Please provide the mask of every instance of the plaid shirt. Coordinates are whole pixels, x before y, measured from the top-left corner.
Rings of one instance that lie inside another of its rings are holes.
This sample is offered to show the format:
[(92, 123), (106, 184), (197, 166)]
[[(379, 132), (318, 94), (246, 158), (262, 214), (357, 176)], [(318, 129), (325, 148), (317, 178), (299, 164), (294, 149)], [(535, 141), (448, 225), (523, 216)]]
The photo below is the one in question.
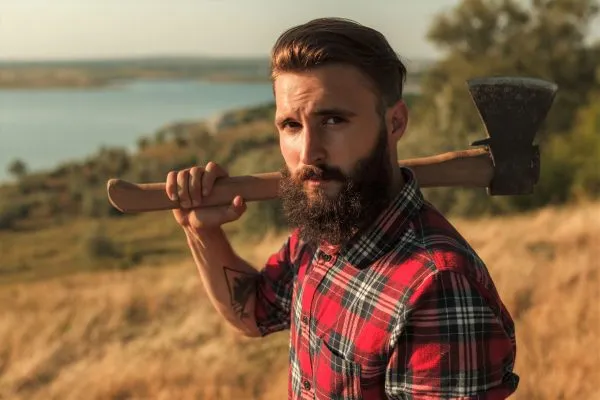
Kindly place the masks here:
[(516, 353), (515, 332), (512, 319), (500, 298), (484, 263), (448, 221), (424, 199), (411, 170), (402, 168), (406, 184), (369, 230), (342, 249), (324, 245), (317, 248), (301, 242), (295, 229), (278, 252), (270, 257), (260, 275), (255, 313), (258, 326), (263, 336), (290, 328), (290, 375), (288, 392), (291, 399), (504, 399), (516, 390), (519, 378), (513, 371)]

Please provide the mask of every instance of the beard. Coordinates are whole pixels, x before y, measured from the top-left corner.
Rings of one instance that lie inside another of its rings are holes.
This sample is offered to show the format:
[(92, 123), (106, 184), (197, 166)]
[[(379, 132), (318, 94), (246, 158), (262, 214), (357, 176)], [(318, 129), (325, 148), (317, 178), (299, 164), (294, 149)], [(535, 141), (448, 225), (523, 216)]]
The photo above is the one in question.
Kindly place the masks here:
[[(279, 188), (284, 214), (291, 228), (299, 228), (300, 238), (317, 246), (323, 241), (332, 245), (344, 245), (358, 232), (373, 223), (389, 203), (392, 175), (385, 126), (384, 124), (374, 149), (368, 156), (358, 161), (348, 177), (338, 168), (324, 165), (307, 166), (293, 177), (287, 167), (280, 170), (282, 177)], [(321, 179), (339, 182), (341, 187), (333, 198), (328, 196), (323, 189), (317, 187), (310, 197), (304, 189), (304, 183), (310, 179)]]

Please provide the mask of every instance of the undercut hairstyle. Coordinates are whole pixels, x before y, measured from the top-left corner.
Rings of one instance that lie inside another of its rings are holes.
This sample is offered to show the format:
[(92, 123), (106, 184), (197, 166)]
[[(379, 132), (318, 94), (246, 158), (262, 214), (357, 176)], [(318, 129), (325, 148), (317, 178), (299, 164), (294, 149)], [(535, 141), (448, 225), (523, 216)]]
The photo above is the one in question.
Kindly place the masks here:
[(371, 28), (349, 19), (337, 18), (319, 18), (291, 28), (284, 32), (278, 39), (272, 48), (270, 69), (272, 81), (276, 79), (279, 74), (287, 72), (303, 72), (326, 65), (337, 64), (344, 64), (353, 66), (361, 71), (371, 83), (379, 101), (380, 112), (402, 99), (404, 85), (407, 73), (406, 68), (383, 34)]

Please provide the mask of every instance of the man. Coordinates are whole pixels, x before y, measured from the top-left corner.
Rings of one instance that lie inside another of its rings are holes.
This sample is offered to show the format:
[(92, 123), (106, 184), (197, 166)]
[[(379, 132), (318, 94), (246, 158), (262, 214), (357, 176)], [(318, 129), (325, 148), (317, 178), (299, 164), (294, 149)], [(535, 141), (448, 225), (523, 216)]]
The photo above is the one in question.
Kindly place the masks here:
[(449, 222), (424, 199), (412, 171), (398, 166), (396, 144), (405, 131), (409, 116), (401, 95), (406, 69), (381, 33), (351, 21), (331, 18), (314, 20), (283, 33), (274, 46), (271, 61), (276, 110), (276, 124), (285, 165), (280, 193), (286, 215), (293, 229), (280, 251), (270, 257), (259, 273), (235, 253), (220, 226), (240, 218), (247, 207), (238, 195), (229, 207), (210, 209), (192, 209), (202, 204), (202, 196), (210, 194), (214, 181), (228, 173), (216, 163), (167, 174), (167, 193), (182, 204), (173, 214), (185, 233), (207, 293), (219, 313), (244, 335), (259, 337), (290, 328), (290, 363), (289, 398), (295, 399), (504, 399), (516, 390), (519, 377), (513, 373), (516, 348), (513, 322), (499, 296), (483, 262)]

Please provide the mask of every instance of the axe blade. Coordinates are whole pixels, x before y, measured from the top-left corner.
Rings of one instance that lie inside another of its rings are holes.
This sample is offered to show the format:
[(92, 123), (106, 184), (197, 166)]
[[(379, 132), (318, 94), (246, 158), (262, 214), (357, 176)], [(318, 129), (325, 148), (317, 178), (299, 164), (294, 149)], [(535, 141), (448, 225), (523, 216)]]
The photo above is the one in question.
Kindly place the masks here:
[(489, 195), (514, 195), (531, 194), (539, 178), (539, 147), (533, 145), (534, 138), (552, 106), (558, 87), (555, 83), (531, 77), (484, 77), (467, 80), (467, 84), (472, 98), (487, 132), (488, 138), (473, 143), (473, 145), (484, 144), (489, 146), (494, 166), (494, 175), (488, 189)]

